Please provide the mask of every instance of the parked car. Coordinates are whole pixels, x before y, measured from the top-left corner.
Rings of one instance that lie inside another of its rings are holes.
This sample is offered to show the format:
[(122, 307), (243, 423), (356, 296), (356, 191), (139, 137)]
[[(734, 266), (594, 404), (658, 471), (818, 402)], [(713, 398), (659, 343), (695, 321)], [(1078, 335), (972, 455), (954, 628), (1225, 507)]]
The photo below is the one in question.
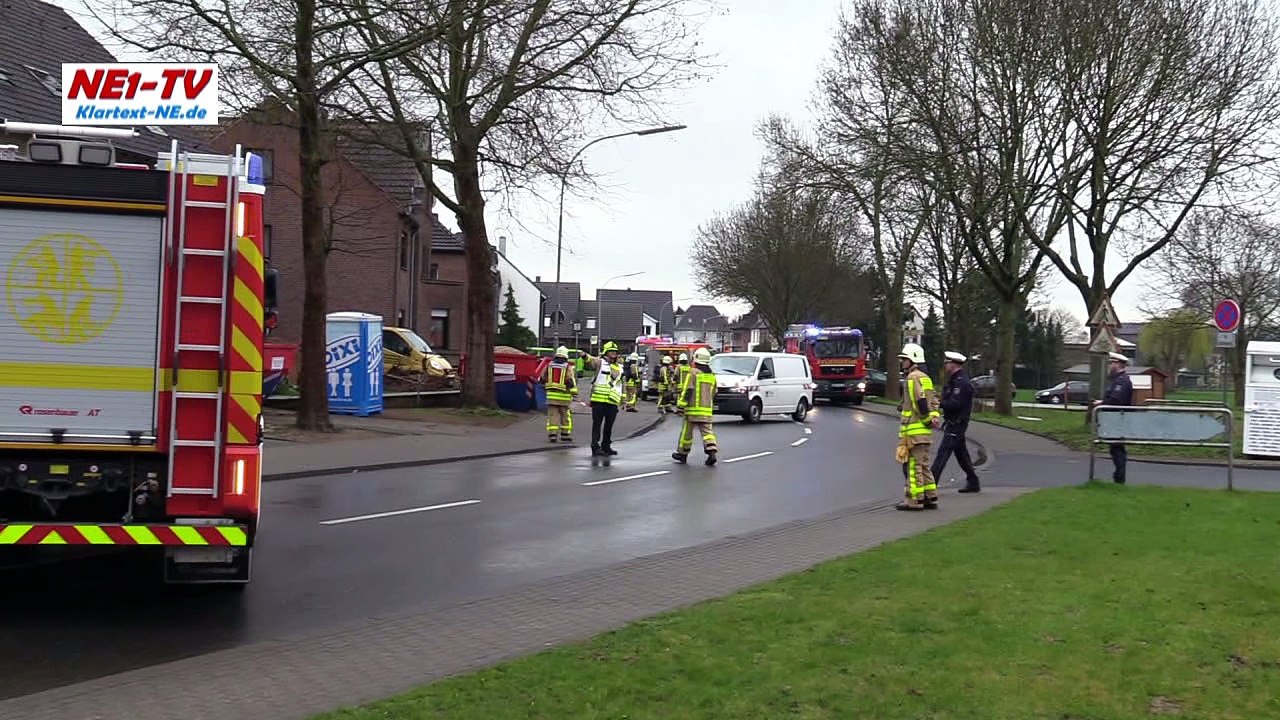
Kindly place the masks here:
[(1054, 404), (1072, 403), (1077, 404), (1087, 404), (1090, 400), (1090, 386), (1088, 382), (1082, 381), (1066, 381), (1044, 390), (1038, 391), (1035, 397), (1037, 403)]
[(412, 330), (407, 328), (389, 326), (383, 328), (382, 337), (384, 364), (384, 372), (389, 376), (424, 376), (428, 379), (451, 385), (457, 382), (457, 373), (446, 359), (434, 351), (424, 339)]
[[(974, 389), (976, 398), (994, 398), (996, 393), (997, 384), (997, 376), (990, 374), (970, 378)], [(1016, 399), (1016, 385), (1011, 386), (1011, 398)]]
[(746, 422), (758, 422), (764, 414), (785, 414), (797, 421), (803, 421), (812, 407), (814, 383), (804, 355), (764, 352), (727, 352), (714, 355), (711, 361), (711, 369), (716, 377), (715, 413), (741, 415)]
[(862, 383), (864, 387), (862, 389), (865, 395), (882, 397), (886, 394), (887, 372), (882, 370), (868, 369)]

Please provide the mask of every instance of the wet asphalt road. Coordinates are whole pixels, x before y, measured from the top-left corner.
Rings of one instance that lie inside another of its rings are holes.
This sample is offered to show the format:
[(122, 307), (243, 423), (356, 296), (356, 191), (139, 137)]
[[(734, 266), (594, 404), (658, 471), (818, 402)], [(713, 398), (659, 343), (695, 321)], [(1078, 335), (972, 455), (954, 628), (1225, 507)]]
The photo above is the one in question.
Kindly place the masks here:
[(719, 466), (704, 468), (698, 444), (687, 467), (671, 462), (679, 420), (673, 417), (646, 436), (617, 444), (618, 458), (593, 461), (586, 448), (503, 458), (266, 483), (260, 542), (255, 552), (253, 584), (242, 593), (197, 588), (166, 588), (155, 582), (154, 566), (127, 555), (0, 572), (0, 697), (11, 697), (238, 645), (343, 628), (371, 617), (404, 614), (493, 595), (542, 580), (827, 513), (833, 509), (893, 499), (901, 492), (901, 473), (892, 456), (897, 431), (890, 417), (823, 405), (803, 425), (778, 417), (753, 426), (728, 418), (716, 425), (722, 450)]

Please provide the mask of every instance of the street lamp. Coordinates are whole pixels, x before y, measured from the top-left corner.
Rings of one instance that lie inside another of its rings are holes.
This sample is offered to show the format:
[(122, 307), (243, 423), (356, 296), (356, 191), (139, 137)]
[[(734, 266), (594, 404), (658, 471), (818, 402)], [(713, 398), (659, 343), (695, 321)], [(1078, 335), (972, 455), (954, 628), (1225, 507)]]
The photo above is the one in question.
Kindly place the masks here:
[(670, 305), (673, 312), (673, 326), (674, 324), (674, 302), (682, 302), (695, 299), (691, 297), (686, 297), (665, 301), (660, 307), (658, 313), (659, 317), (657, 319), (658, 326), (657, 335), (662, 335), (661, 325), (662, 321), (661, 315), (662, 309)]
[[(713, 316), (709, 317), (702, 320), (702, 332), (703, 342), (707, 342), (706, 327), (706, 323), (710, 320), (720, 318), (727, 318), (727, 316), (720, 314)], [(723, 349), (723, 338), (721, 338), (721, 346)]]
[(604, 301), (600, 297), (600, 290), (606, 289), (608, 284), (615, 280), (642, 275), (643, 271), (636, 272), (615, 276), (607, 280), (597, 288), (597, 314), (598, 318), (597, 325), (597, 352), (603, 341), (603, 318), (604, 314), (602, 310)]
[(555, 333), (555, 345), (559, 343), (562, 289), (560, 285), (563, 230), (564, 200), (567, 182), (567, 173), (585, 150), (595, 144), (606, 140), (629, 136), (644, 136), (682, 130), (688, 126), (682, 125), (670, 125), (607, 135), (594, 139), (583, 146), (572, 156), (565, 169), (561, 173), (561, 185), (559, 199), (559, 215), (557, 235), (556, 286), (556, 309), (553, 318), (556, 322)]

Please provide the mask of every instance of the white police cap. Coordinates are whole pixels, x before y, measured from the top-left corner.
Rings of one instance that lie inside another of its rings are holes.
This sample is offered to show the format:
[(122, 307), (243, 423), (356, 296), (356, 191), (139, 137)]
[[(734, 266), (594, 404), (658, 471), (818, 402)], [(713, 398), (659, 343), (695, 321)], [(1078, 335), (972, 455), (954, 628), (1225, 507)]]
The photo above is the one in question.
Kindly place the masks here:
[(967, 357), (965, 355), (952, 351), (946, 351), (944, 355), (945, 360), (952, 362), (963, 364), (967, 361)]
[(1117, 361), (1122, 363), (1128, 365), (1130, 361), (1128, 357), (1120, 353), (1113, 352), (1108, 354), (1109, 360), (1113, 361)]

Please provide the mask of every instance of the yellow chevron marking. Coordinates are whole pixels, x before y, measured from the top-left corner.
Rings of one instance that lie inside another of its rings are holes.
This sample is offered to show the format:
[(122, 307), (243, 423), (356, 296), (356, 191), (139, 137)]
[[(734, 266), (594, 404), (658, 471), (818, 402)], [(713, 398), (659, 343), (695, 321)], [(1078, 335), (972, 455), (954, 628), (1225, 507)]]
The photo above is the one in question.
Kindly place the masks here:
[(188, 545), (207, 545), (208, 541), (204, 539), (194, 527), (188, 526), (171, 526), (170, 528), (182, 543)]
[(247, 544), (247, 535), (241, 528), (235, 527), (218, 527), (217, 529), (230, 544), (234, 546), (243, 546)]
[(32, 527), (31, 525), (9, 525), (0, 531), (0, 545), (15, 544), (23, 538)]
[(245, 310), (256, 327), (260, 330), (264, 319), (264, 312), (262, 302), (250, 291), (248, 287), (240, 278), (236, 278), (234, 282), (233, 298), (235, 302)]
[(260, 372), (262, 368), (262, 348), (254, 344), (238, 327), (232, 326), (232, 347), (249, 366), (250, 370)]
[(65, 545), (68, 543), (59, 534), (58, 530), (53, 530), (38, 543), (40, 545)]
[[(257, 444), (257, 429), (256, 425), (242, 429), (234, 423), (228, 422), (228, 434), (229, 442), (237, 444)], [(251, 418), (255, 421), (262, 408), (257, 395), (249, 395), (233, 394), (229, 398)]]
[(141, 526), (131, 526), (127, 525), (122, 528), (134, 539), (135, 543), (142, 545), (160, 545), (160, 541), (149, 528)]
[(264, 277), (263, 265), (264, 267), (264, 258), (261, 251), (251, 237), (247, 236), (242, 236), (238, 239), (237, 250), (240, 256), (254, 272), (257, 278), (260, 280)]
[(75, 526), (84, 537), (88, 540), (90, 544), (99, 545), (110, 545), (115, 543), (100, 527), (88, 525)]

